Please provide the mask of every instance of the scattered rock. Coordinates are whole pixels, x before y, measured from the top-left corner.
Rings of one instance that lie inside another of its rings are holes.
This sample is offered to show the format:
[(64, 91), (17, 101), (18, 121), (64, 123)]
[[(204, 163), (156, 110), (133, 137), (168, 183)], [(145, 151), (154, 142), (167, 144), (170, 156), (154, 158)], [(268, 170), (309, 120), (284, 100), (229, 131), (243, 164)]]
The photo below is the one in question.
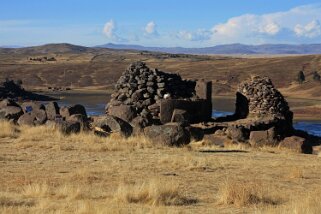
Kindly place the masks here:
[(276, 139), (275, 132), (274, 128), (272, 128), (268, 130), (258, 131), (251, 131), (249, 141), (252, 146), (258, 146), (269, 145), (273, 145), (276, 143)]
[(125, 121), (117, 117), (108, 115), (104, 115), (106, 116), (102, 116), (95, 118), (95, 119), (92, 124), (93, 127), (96, 128), (104, 130), (107, 133), (119, 133), (124, 136), (127, 137), (129, 137), (132, 133), (133, 129), (130, 124), (129, 124)]
[(109, 108), (108, 109), (108, 114), (114, 116), (115, 116), (122, 119), (127, 122), (131, 122), (131, 121), (135, 116), (136, 118), (136, 111), (132, 106), (128, 105), (121, 105), (117, 106), (112, 106)]
[(30, 112), (26, 113), (24, 113), (18, 120), (18, 122), (17, 120), (18, 125), (23, 126), (21, 125), (34, 126), (35, 124), (34, 122), (36, 118), (35, 119), (35, 115)]
[(64, 118), (66, 119), (72, 115), (79, 114), (84, 115), (82, 116), (87, 117), (87, 115), (86, 110), (84, 106), (79, 104), (78, 104), (71, 106), (67, 107), (65, 106), (60, 108), (60, 115)]
[(22, 109), (20, 107), (14, 106), (5, 106), (7, 107), (0, 108), (0, 119), (3, 119), (17, 121), (19, 118), (23, 113)]
[(84, 131), (89, 130), (89, 126), (88, 119), (87, 117), (81, 114), (74, 114), (69, 117), (68, 117), (66, 121), (69, 122), (78, 122), (80, 125), (80, 129)]
[(74, 133), (79, 133), (81, 129), (81, 124), (79, 122), (75, 121), (63, 121), (59, 123), (57, 123), (57, 127), (58, 127), (60, 132), (67, 135)]
[(176, 123), (169, 123), (171, 124), (160, 125), (158, 126), (154, 125), (144, 128), (144, 132), (145, 136), (151, 139), (153, 143), (161, 144), (169, 146), (179, 146), (184, 145), (189, 143), (191, 138), (190, 133), (183, 127)]
[(246, 141), (249, 137), (249, 130), (246, 129), (242, 126), (238, 127), (234, 126), (229, 126), (226, 131), (227, 137), (231, 138), (233, 140), (238, 142), (242, 142)]
[(30, 126), (41, 125), (45, 124), (47, 120), (47, 116), (45, 110), (41, 109), (36, 109), (30, 112), (26, 113), (25, 113), (18, 119), (17, 123), (20, 125), (26, 125)]
[(58, 116), (59, 114), (59, 107), (57, 103), (58, 102), (49, 102), (45, 107), (48, 120), (55, 120), (57, 114)]
[(299, 153), (312, 154), (313, 150), (311, 145), (307, 142), (305, 138), (300, 137), (296, 136), (286, 137), (283, 141), (280, 142), (279, 147), (280, 148), (286, 148)]
[(21, 104), (21, 107), (24, 113), (32, 112), (32, 111), (41, 109), (44, 110), (45, 110), (45, 106), (42, 104), (38, 102), (32, 101), (27, 101), (29, 102), (25, 102)]

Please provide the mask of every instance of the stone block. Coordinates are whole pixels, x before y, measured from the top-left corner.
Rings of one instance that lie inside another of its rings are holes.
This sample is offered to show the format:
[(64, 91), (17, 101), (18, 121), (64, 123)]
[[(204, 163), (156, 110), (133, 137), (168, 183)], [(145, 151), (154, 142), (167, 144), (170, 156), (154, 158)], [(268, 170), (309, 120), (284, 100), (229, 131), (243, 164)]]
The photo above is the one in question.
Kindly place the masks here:
[(189, 121), (187, 122), (193, 123), (197, 123), (205, 121), (208, 121), (211, 117), (212, 111), (211, 102), (202, 99), (193, 101), (189, 100), (177, 99), (163, 99), (165, 100), (161, 100), (160, 107), (160, 118), (162, 125), (171, 121), (174, 110), (177, 109), (185, 110), (189, 116)]
[(120, 118), (125, 121), (130, 122), (135, 116), (136, 118), (136, 112), (134, 108), (132, 106), (128, 105), (120, 105), (118, 106), (111, 106), (108, 110), (108, 114)]
[(196, 83), (195, 90), (196, 94), (200, 99), (211, 100), (212, 98), (212, 81), (198, 80)]
[(296, 136), (286, 137), (283, 141), (280, 142), (279, 147), (280, 148), (286, 148), (291, 150), (295, 152), (308, 154), (312, 154), (313, 150), (312, 147), (313, 146), (309, 144), (306, 139), (301, 137)]
[(274, 128), (272, 128), (268, 130), (258, 131), (251, 131), (249, 141), (252, 147), (253, 146), (272, 145), (275, 143), (275, 133)]

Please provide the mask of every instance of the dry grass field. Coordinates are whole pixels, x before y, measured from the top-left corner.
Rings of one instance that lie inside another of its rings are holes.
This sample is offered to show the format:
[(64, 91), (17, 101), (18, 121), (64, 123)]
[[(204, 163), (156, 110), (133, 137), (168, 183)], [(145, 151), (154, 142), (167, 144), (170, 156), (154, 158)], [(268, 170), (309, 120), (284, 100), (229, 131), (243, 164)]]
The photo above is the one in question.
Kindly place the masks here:
[(114, 135), (108, 138), (100, 138), (90, 133), (81, 133), (76, 135), (64, 136), (54, 129), (47, 127), (17, 127), (7, 122), (0, 122), (0, 213), (292, 213), (320, 213), (321, 207), (321, 158), (316, 155), (309, 155), (297, 154), (275, 148), (268, 148), (253, 149), (242, 146), (233, 146), (226, 148), (215, 147), (212, 142), (194, 142), (187, 146), (180, 148), (162, 147), (142, 137), (135, 137), (124, 139)]

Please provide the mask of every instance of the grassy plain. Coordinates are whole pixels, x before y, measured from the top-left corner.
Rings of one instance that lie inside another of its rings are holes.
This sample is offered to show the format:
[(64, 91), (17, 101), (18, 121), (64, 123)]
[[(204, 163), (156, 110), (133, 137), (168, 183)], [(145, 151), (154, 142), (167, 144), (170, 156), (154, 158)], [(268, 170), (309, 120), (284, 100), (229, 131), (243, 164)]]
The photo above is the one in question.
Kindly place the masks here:
[(100, 138), (90, 133), (81, 133), (76, 135), (64, 136), (54, 129), (47, 127), (17, 127), (7, 122), (0, 122), (0, 169), (1, 173), (0, 182), (0, 213), (292, 213), (319, 213), (321, 209), (321, 157), (316, 155), (307, 155), (291, 153), (290, 151), (267, 147), (254, 149), (243, 146), (233, 146), (226, 148), (215, 147), (212, 142), (194, 142), (186, 147), (178, 148), (163, 147), (142, 137), (135, 137), (124, 139), (115, 135), (108, 138)]

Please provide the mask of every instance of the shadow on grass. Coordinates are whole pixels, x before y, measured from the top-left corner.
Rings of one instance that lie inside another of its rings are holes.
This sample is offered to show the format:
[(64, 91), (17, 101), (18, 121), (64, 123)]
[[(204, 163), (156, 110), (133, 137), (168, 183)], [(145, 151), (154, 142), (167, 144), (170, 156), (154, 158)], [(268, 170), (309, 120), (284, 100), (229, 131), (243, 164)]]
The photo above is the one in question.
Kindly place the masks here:
[(250, 151), (238, 150), (201, 150), (198, 152), (207, 153), (247, 153)]

